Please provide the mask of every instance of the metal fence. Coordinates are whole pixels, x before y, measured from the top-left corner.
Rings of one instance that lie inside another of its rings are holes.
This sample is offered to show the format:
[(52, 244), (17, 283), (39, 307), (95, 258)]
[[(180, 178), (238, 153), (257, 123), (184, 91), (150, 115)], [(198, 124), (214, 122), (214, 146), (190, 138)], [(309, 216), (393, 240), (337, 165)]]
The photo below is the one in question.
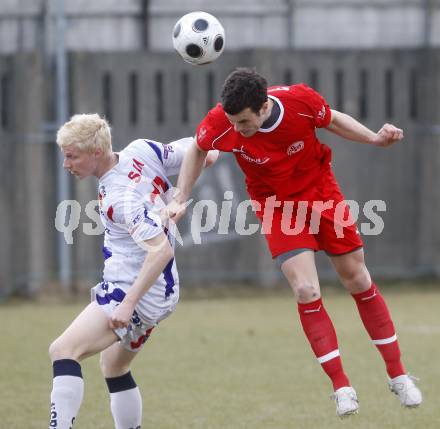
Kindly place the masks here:
[[(440, 50), (375, 50), (360, 52), (342, 50), (324, 51), (250, 50), (227, 53), (214, 65), (199, 67), (188, 66), (173, 54), (136, 52), (126, 53), (74, 53), (70, 55), (70, 112), (97, 112), (105, 115), (112, 123), (115, 148), (119, 149), (135, 138), (146, 137), (165, 142), (193, 134), (196, 126), (208, 109), (216, 103), (221, 84), (228, 73), (238, 65), (255, 67), (273, 83), (306, 82), (320, 91), (333, 108), (347, 112), (376, 130), (386, 121), (395, 123), (405, 128), (405, 142), (388, 149), (380, 149), (343, 141), (324, 131), (319, 135), (334, 149), (334, 169), (347, 198), (358, 201), (362, 207), (368, 200), (383, 200), (387, 211), (379, 213), (385, 224), (381, 236), (364, 236), (368, 265), (374, 274), (383, 277), (406, 278), (440, 274), (440, 227), (436, 221), (440, 200), (438, 193), (439, 134), (440, 114)], [(0, 57), (0, 197), (0, 295), (19, 289), (33, 294), (57, 278), (55, 215), (58, 203), (56, 199), (56, 150), (52, 135), (45, 133), (45, 125), (53, 116), (52, 77), (38, 54)], [(190, 237), (189, 215), (181, 227), (186, 246), (178, 246), (177, 255), (182, 278), (186, 285), (230, 281), (243, 281), (271, 285), (279, 281), (279, 271), (271, 261), (261, 233), (241, 238), (234, 230), (234, 221), (230, 224), (228, 234), (219, 233), (218, 220), (210, 232), (202, 235), (203, 245), (195, 245)], [(102, 265), (101, 249), (102, 236), (94, 235), (99, 229), (87, 203), (96, 199), (96, 181), (91, 179), (81, 182), (70, 182), (70, 197), (79, 201), (82, 211), (78, 226), (73, 233), (72, 263), (74, 278), (78, 284), (89, 284), (99, 278)], [(246, 198), (241, 175), (231, 156), (225, 155), (218, 165), (204, 173), (195, 190), (196, 199), (210, 198), (222, 203), (225, 190), (233, 190), (233, 217), (238, 203)], [(325, 279), (333, 276), (328, 261), (319, 256), (320, 272)], [(369, 221), (361, 212), (359, 222), (368, 229)], [(257, 222), (250, 212), (248, 222)]]

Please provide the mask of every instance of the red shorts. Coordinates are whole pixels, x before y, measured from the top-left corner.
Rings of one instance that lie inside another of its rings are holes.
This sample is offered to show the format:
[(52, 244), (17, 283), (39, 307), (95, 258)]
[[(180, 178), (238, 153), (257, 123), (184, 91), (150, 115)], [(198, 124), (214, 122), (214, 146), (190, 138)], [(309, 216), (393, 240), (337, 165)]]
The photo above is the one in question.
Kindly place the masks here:
[(277, 202), (275, 196), (268, 199), (264, 202), (260, 201), (261, 209), (257, 210), (256, 214), (262, 224), (262, 232), (265, 236), (273, 258), (295, 249), (308, 248), (316, 251), (321, 250), (333, 255), (338, 255), (347, 253), (363, 246), (358, 230), (352, 218), (348, 207), (331, 170), (325, 173), (320, 184), (303, 194), (303, 197), (287, 198)]

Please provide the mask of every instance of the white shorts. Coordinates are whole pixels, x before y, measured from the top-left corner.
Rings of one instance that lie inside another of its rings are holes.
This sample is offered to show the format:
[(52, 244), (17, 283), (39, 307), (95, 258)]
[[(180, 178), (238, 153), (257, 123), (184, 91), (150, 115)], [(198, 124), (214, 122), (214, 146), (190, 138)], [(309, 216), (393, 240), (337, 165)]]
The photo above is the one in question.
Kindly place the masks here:
[[(145, 295), (135, 308), (133, 315), (127, 328), (117, 328), (114, 331), (120, 339), (120, 344), (129, 351), (136, 352), (140, 350), (149, 337), (153, 329), (163, 320), (172, 314), (176, 307), (179, 298), (178, 287), (177, 290), (168, 299), (160, 301), (160, 305), (154, 305), (151, 296)], [(125, 288), (113, 283), (104, 281), (99, 283), (91, 289), (91, 300), (96, 302), (109, 317), (125, 296)]]

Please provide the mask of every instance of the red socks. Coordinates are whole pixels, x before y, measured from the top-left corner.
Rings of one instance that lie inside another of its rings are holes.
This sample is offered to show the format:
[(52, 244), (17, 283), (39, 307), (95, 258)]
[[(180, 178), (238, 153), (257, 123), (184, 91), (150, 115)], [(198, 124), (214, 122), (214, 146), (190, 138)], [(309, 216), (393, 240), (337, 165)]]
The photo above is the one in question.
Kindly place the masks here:
[(340, 388), (346, 386), (351, 386), (348, 378), (344, 372), (342, 366), (335, 329), (324, 307), (321, 298), (317, 300), (307, 304), (298, 303), (298, 310), (303, 329), (320, 364), (333, 383), (333, 387), (335, 391)]
[(400, 359), (400, 351), (393, 323), (389, 312), (385, 302), (376, 285), (373, 283), (367, 291), (352, 295), (356, 302), (360, 316), (367, 331), (385, 361), (387, 372), (391, 379), (406, 373)]
[[(310, 343), (314, 353), (326, 374), (330, 377), (335, 391), (341, 387), (351, 385), (343, 369), (335, 329), (320, 299), (306, 304), (298, 303), (298, 310), (303, 329)], [(385, 302), (374, 282), (367, 291), (353, 295), (357, 305), (361, 319), (368, 333), (384, 359), (389, 377), (393, 378), (406, 373), (400, 359), (400, 351), (393, 323)]]

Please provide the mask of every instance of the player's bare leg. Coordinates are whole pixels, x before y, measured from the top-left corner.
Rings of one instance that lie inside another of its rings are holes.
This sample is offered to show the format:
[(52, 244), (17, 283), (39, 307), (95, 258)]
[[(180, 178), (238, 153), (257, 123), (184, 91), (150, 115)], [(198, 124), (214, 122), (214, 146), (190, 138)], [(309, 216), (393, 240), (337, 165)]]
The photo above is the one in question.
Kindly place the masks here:
[(314, 252), (310, 250), (305, 250), (300, 253), (288, 259), (281, 264), (281, 269), (293, 291), (295, 297), (298, 303), (305, 304), (315, 301), (321, 297), (318, 275), (316, 269)]
[(335, 256), (331, 256), (330, 258), (343, 285), (351, 294), (355, 294), (364, 292), (370, 288), (372, 283), (370, 274), (365, 264), (363, 248), (361, 248), (347, 254)]
[(105, 313), (93, 302), (86, 307), (63, 333), (50, 345), (49, 354), (53, 364), (54, 375), (51, 396), (51, 412), (49, 428), (54, 429), (71, 429), (82, 401), (84, 386), (79, 362), (83, 359), (97, 353), (113, 344), (117, 339), (116, 334), (110, 329), (108, 319)]
[(131, 362), (137, 356), (137, 352), (133, 352), (126, 349), (118, 343), (115, 343), (101, 353), (100, 364), (101, 370), (106, 380), (110, 395), (110, 405), (116, 429), (137, 428), (141, 428), (142, 416), (142, 400), (140, 392), (131, 374), (130, 369)]
[(126, 349), (118, 342), (113, 344), (109, 347), (101, 352), (100, 357), (100, 366), (102, 373), (105, 378), (111, 378), (118, 377), (127, 373), (130, 369), (131, 364), (134, 359), (137, 355), (137, 352), (133, 352)]
[(326, 373), (332, 381), (338, 416), (343, 417), (356, 413), (358, 409), (358, 403), (355, 390), (350, 386), (349, 380), (344, 371), (338, 347), (337, 337), (332, 323), (325, 309), (321, 298), (319, 282), (315, 262), (314, 252), (310, 250), (305, 250), (286, 260), (281, 264), (281, 268), (291, 287), (298, 303), (298, 310), (303, 329), (317, 359)]
[(92, 302), (78, 315), (60, 337), (59, 337), (49, 346), (49, 354), (52, 362), (59, 359), (73, 359), (78, 361), (102, 351), (118, 340), (117, 335), (110, 329), (108, 317), (96, 303)]
[(352, 295), (357, 305), (360, 316), (367, 331), (385, 361), (387, 373), (390, 379), (389, 384), (391, 390), (398, 395), (403, 406), (410, 407), (416, 407), (422, 403), (421, 391), (415, 386), (413, 379), (407, 375), (401, 360), (400, 350), (393, 322), (385, 301), (376, 285), (372, 281), (366, 265), (365, 267), (363, 248), (344, 255), (330, 257), (344, 286)]

